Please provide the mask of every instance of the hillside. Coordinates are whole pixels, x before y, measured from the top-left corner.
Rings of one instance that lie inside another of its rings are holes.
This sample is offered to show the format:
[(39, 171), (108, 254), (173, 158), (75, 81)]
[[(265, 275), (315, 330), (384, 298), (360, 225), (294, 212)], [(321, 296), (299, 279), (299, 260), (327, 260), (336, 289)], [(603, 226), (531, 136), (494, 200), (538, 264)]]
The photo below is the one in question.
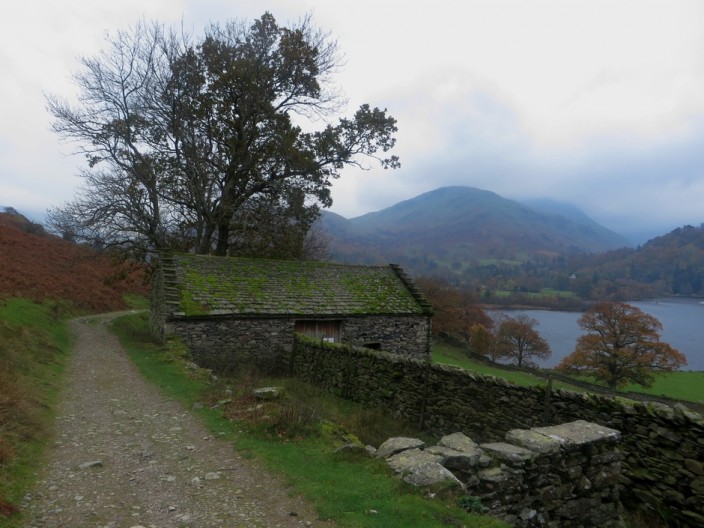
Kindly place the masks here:
[(46, 233), (41, 225), (31, 222), (12, 209), (8, 208), (0, 216), (0, 297), (22, 297), (39, 301), (50, 298), (68, 301), (81, 310), (100, 312), (126, 308), (123, 295), (130, 292), (147, 293), (141, 273), (132, 271), (123, 265), (118, 266), (109, 257), (97, 254), (90, 248), (82, 247)]
[[(649, 290), (643, 292), (647, 295), (704, 295), (704, 224), (698, 227), (686, 226), (676, 229), (667, 234), (653, 239), (635, 249), (625, 249), (607, 252), (601, 255), (576, 257), (568, 261), (571, 272), (580, 277), (588, 278), (590, 288), (597, 291), (591, 294), (619, 290), (637, 292), (637, 285), (650, 285)], [(632, 298), (643, 296), (631, 294), (625, 296)]]
[(322, 224), (331, 237), (331, 255), (333, 259), (348, 262), (366, 263), (395, 261), (403, 264), (413, 273), (425, 273), (444, 269), (448, 273), (459, 272), (488, 260), (519, 263), (540, 256), (552, 257), (601, 252), (629, 245), (628, 241), (574, 210), (569, 216), (520, 204), (491, 192), (469, 187), (445, 187), (426, 193), (383, 210), (347, 220), (331, 213), (324, 213)]

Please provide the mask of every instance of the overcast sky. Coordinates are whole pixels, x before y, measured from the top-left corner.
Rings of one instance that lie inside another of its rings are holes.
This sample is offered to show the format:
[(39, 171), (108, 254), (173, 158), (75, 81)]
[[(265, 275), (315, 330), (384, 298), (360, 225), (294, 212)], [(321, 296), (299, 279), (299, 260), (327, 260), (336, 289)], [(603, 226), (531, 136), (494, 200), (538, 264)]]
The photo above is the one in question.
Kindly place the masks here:
[(629, 236), (663, 234), (683, 224), (700, 225), (704, 216), (704, 2), (671, 0), (439, 0), (429, 1), (353, 0), (256, 0), (25, 0), (4, 6), (0, 34), (0, 205), (12, 206), (40, 221), (46, 209), (71, 199), (79, 182), (76, 176), (83, 162), (49, 130), (51, 119), (45, 108), (46, 92), (72, 98), (77, 92), (69, 77), (78, 70), (78, 58), (105, 47), (105, 34), (144, 19), (183, 24), (197, 32), (210, 21), (257, 18), (267, 9), (283, 24), (312, 11), (316, 25), (332, 33), (345, 57), (345, 66), (336, 79), (349, 101), (346, 116), (364, 102), (387, 109), (398, 121), (397, 149), (403, 167), (395, 171), (346, 169), (333, 187), (334, 211), (348, 218), (384, 208), (427, 191), (447, 185), (469, 185), (518, 200), (545, 197), (572, 203), (606, 226)]

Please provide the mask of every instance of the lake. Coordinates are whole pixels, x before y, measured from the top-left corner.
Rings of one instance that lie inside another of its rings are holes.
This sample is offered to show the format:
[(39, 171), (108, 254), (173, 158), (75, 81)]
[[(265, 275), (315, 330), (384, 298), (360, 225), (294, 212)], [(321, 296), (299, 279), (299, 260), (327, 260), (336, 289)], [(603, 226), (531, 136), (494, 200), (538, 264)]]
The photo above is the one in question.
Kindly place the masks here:
[[(687, 356), (688, 364), (682, 369), (687, 370), (704, 371), (704, 306), (699, 299), (675, 298), (667, 298), (653, 301), (636, 301), (628, 303), (655, 317), (662, 325), (661, 340), (668, 343)], [(582, 314), (578, 312), (569, 312), (542, 310), (513, 310), (503, 312), (511, 316), (525, 314), (537, 320), (540, 324), (535, 328), (549, 344), (552, 351), (551, 359), (536, 361), (540, 367), (553, 367), (573, 351), (578, 338), (583, 333), (577, 323)]]

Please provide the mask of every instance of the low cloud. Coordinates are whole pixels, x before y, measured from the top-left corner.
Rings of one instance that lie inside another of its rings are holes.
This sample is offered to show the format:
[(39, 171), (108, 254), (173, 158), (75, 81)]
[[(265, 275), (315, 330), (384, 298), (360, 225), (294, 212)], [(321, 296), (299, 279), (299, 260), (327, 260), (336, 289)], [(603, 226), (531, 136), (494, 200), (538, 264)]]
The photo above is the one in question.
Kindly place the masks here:
[(542, 145), (533, 140), (518, 112), (499, 94), (466, 84), (461, 90), (456, 83), (455, 88), (425, 90), (423, 86), (396, 99), (391, 107), (399, 121), (398, 150), (403, 166), (400, 170), (385, 174), (376, 169), (362, 176), (347, 172), (334, 191), (343, 190), (347, 209), (338, 211), (348, 217), (384, 208), (432, 189), (452, 185), (465, 185), (493, 191), (508, 198), (519, 200), (545, 197), (574, 204), (600, 223), (638, 242), (685, 224), (699, 225), (704, 219), (701, 208), (704, 197), (704, 118), (693, 119), (672, 136), (642, 137), (627, 131), (601, 131), (570, 145), (553, 147)]

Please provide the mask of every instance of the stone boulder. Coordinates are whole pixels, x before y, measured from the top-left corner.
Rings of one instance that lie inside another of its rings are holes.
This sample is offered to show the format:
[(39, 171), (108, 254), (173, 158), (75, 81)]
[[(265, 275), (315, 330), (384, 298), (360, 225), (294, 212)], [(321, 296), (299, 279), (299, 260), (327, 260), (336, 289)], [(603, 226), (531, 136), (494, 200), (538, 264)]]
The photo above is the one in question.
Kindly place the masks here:
[(411, 449), (423, 449), (426, 444), (421, 440), (413, 438), (401, 437), (394, 437), (388, 439), (380, 445), (375, 454), (376, 457), (381, 458), (388, 458), (400, 452)]
[(402, 480), (410, 484), (421, 487), (434, 487), (440, 485), (446, 485), (462, 487), (461, 482), (450, 471), (440, 464), (436, 462), (426, 462), (412, 467), (406, 472), (402, 474)]
[(416, 486), (429, 487), (448, 484), (461, 486), (461, 482), (446, 468), (440, 463), (442, 457), (417, 448), (413, 448), (399, 452), (387, 459), (388, 465), (401, 476), (402, 480)]
[(423, 464), (436, 463), (440, 464), (442, 457), (421, 449), (415, 448), (413, 449), (405, 450), (395, 454), (388, 458), (387, 461), (388, 465), (398, 473), (409, 471), (414, 467)]
[(491, 458), (470, 438), (460, 432), (458, 432), (443, 437), (436, 446), (428, 448), (428, 451), (443, 457), (442, 463), (447, 469), (464, 471), (479, 466), (485, 466), (491, 463)]
[(252, 391), (255, 398), (267, 401), (280, 399), (284, 390), (280, 387), (262, 387), (264, 388), (259, 388)]
[(478, 448), (478, 444), (461, 432), (456, 432), (441, 438), (437, 445), (443, 447), (450, 448), (460, 452), (473, 453)]

